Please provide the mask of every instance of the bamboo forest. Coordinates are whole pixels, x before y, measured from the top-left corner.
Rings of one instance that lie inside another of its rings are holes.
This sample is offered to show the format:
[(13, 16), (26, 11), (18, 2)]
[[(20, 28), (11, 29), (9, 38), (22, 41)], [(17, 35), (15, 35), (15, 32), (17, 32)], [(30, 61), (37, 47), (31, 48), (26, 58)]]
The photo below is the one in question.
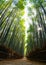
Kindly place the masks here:
[[(46, 0), (0, 0), (0, 64), (3, 65), (46, 65), (46, 63), (43, 63), (42, 62), (45, 61), (46, 62)], [(7, 62), (5, 62), (6, 61), (7, 59)], [(13, 61), (14, 60), (16, 61)], [(4, 60), (4, 63), (3, 62)], [(41, 60), (41, 63), (40, 62)]]

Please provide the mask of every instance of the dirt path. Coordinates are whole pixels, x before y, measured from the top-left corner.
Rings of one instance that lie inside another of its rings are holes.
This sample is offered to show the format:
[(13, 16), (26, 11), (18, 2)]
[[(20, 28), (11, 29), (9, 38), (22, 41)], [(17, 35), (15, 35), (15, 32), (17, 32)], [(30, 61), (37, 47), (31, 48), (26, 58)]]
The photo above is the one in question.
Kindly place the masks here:
[(0, 65), (46, 65), (46, 63), (35, 62), (33, 61), (28, 60), (25, 58), (21, 59), (19, 59), (13, 60), (8, 60), (0, 61)]

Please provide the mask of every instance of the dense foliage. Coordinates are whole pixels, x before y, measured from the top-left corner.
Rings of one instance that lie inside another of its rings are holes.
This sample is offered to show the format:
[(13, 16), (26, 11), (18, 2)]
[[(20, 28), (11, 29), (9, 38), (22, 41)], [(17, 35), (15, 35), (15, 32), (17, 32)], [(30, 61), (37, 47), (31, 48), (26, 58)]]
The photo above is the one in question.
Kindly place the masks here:
[(24, 49), (25, 39), (24, 41), (25, 37), (25, 32), (24, 19), (22, 19), (22, 17), (24, 13), (24, 0), (16, 0), (18, 1), (14, 0), (0, 0), (0, 45), (5, 45), (7, 47), (12, 49), (16, 52), (21, 54), (22, 56), (24, 53)]
[(32, 25), (31, 23), (28, 31), (27, 30), (28, 35), (27, 44), (27, 55), (31, 52), (37, 50), (37, 49), (41, 49), (45, 47), (46, 47), (46, 0), (30, 0), (30, 4), (32, 4), (31, 8), (30, 5), (28, 9), (29, 11), (28, 15), (31, 20), (32, 20)]
[[(27, 44), (26, 49), (27, 47), (27, 55), (30, 54), (28, 53), (37, 49), (41, 49), (45, 47), (46, 47), (46, 0), (0, 0), (0, 45), (5, 45), (7, 47), (12, 49), (18, 53), (22, 54), (23, 56), (25, 47), (24, 45)], [(28, 31), (27, 32), (28, 36), (26, 42), (25, 44), (25, 28), (24, 24), (25, 22), (25, 18), (24, 20), (22, 16), (26, 13), (24, 13), (25, 6), (29, 5), (27, 3), (28, 1), (30, 5), (26, 8), (28, 8), (28, 17), (30, 18), (30, 22)]]

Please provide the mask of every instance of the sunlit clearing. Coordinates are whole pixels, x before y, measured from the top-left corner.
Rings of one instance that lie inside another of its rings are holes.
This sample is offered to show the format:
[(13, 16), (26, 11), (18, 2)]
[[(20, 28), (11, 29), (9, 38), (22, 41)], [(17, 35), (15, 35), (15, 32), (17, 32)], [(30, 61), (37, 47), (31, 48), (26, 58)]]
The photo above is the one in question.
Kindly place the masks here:
[(4, 0), (7, 1), (9, 0)]
[(27, 31), (29, 27), (29, 24), (27, 20), (28, 16), (27, 15), (28, 11), (26, 7), (25, 9), (25, 13), (23, 17), (24, 17), (25, 21), (24, 26), (25, 24), (25, 46), (24, 51), (24, 55), (26, 55), (26, 50), (27, 42), (26, 44), (27, 36)]
[(34, 17), (36, 16), (36, 10), (34, 8), (32, 11), (34, 14), (31, 16)]
[(38, 27), (38, 31), (40, 31), (41, 30), (42, 32), (42, 28), (40, 27)]
[(23, 17), (25, 20), (25, 24), (24, 22), (25, 28), (25, 44), (24, 51), (24, 55), (26, 55), (27, 44), (26, 40), (27, 42), (27, 38), (28, 34), (27, 36), (27, 31), (29, 27), (29, 23), (31, 23), (31, 21), (28, 16), (28, 6), (31, 5), (28, 1), (27, 4), (28, 5), (26, 5), (24, 10), (25, 12), (24, 16)]
[(0, 17), (1, 19), (1, 14)]
[(34, 8), (32, 11), (34, 14), (32, 16), (28, 16), (29, 11), (28, 8), (29, 7), (33, 6), (32, 5), (32, 3), (30, 4), (29, 0), (27, 1), (27, 5), (26, 5), (24, 10), (25, 12), (25, 13), (23, 17), (25, 20), (25, 24), (24, 22), (25, 28), (25, 44), (24, 51), (24, 55), (26, 55), (27, 45), (27, 40), (28, 34), (27, 33), (29, 26), (29, 24), (32, 24), (32, 19), (29, 17), (33, 17), (36, 16), (36, 10)]

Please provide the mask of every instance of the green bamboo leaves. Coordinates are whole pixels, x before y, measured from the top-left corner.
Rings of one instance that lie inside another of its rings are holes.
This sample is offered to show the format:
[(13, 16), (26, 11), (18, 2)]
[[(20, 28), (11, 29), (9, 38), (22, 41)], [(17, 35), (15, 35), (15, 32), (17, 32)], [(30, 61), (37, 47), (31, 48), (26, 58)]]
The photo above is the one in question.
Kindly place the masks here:
[(25, 39), (24, 41), (25, 37), (25, 30), (24, 23), (24, 19), (22, 19), (22, 17), (24, 14), (24, 1), (22, 0), (14, 1), (16, 0), (0, 0), (0, 43), (1, 45), (5, 45), (7, 47), (12, 49), (19, 54), (21, 54), (22, 57), (24, 54), (24, 47)]
[[(46, 18), (46, 6), (45, 6), (45, 3), (46, 1), (45, 0), (29, 0), (30, 2), (29, 3), (32, 4), (33, 3), (33, 5), (31, 7), (29, 6), (28, 10), (29, 12), (28, 12), (28, 15), (32, 21), (32, 24), (31, 23), (29, 29), (27, 32), (28, 33), (28, 39), (27, 39), (27, 55), (33, 51), (38, 49), (41, 49), (46, 46), (46, 45), (45, 43), (46, 41), (45, 40), (46, 40), (46, 30), (45, 29), (46, 29), (46, 23), (45, 23), (46, 22), (46, 19), (45, 18)], [(34, 16), (35, 13), (37, 14)], [(33, 11), (33, 10), (35, 10)], [(28, 52), (30, 52), (28, 53)], [(34, 13), (34, 14), (33, 13)], [(29, 51), (30, 50), (30, 51)]]

